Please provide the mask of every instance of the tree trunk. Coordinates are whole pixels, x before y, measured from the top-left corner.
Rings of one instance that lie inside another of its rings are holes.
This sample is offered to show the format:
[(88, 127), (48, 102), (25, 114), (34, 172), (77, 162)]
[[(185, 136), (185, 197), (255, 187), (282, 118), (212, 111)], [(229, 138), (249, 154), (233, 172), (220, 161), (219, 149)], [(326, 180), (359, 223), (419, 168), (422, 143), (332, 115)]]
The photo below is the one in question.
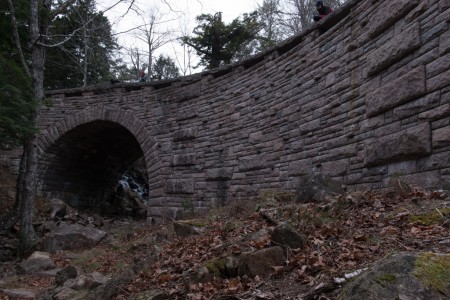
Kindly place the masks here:
[[(23, 242), (27, 245), (31, 245), (36, 241), (37, 237), (32, 223), (35, 210), (35, 198), (38, 155), (36, 142), (37, 142), (36, 134), (32, 133), (28, 138), (24, 146), (24, 154), (22, 159), (25, 159), (24, 166), (24, 173), (21, 182), (18, 182), (18, 193), (20, 197), (20, 235)], [(32, 119), (33, 124), (37, 127), (37, 121), (40, 110), (40, 104), (44, 97), (43, 81), (44, 73), (45, 49), (37, 43), (41, 40), (38, 7), (38, 0), (30, 0), (31, 7), (30, 30), (31, 41), (33, 41), (31, 62), (32, 64), (32, 76), (34, 91), (34, 97), (39, 103), (36, 107)]]
[(84, 53), (83, 72), (83, 86), (87, 86), (88, 74), (88, 40), (86, 26), (85, 27), (86, 22), (83, 20), (83, 31), (84, 49)]
[(26, 154), (24, 150), (23, 151), (20, 163), (19, 171), (16, 183), (16, 191), (15, 202), (13, 207), (10, 211), (3, 215), (0, 221), (0, 231), (7, 230), (11, 228), (19, 221), (20, 207), (21, 207), (22, 191), (21, 187), (23, 184), (26, 166)]

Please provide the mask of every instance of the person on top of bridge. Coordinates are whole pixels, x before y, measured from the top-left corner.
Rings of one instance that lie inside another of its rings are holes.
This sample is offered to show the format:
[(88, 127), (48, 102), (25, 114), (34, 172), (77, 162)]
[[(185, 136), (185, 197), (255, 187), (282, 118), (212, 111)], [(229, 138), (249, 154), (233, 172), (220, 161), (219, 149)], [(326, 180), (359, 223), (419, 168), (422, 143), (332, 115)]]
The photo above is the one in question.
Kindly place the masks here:
[(333, 12), (333, 9), (329, 6), (324, 5), (323, 1), (320, 0), (316, 2), (316, 6), (318, 13), (319, 14), (314, 16), (314, 21), (319, 21), (325, 17)]
[(143, 71), (142, 70), (139, 74), (139, 81), (142, 82), (146, 82), (146, 78), (147, 79), (145, 75), (145, 72)]

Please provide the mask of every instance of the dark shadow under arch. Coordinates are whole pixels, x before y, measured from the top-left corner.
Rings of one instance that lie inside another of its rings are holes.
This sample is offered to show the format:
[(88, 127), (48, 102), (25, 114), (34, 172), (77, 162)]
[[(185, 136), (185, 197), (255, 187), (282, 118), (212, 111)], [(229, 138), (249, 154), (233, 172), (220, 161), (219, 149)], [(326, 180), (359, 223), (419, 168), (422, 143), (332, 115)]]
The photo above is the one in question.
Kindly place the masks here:
[(146, 164), (147, 174), (154, 176), (148, 179), (153, 187), (157, 186), (159, 161), (156, 151), (156, 142), (145, 129), (140, 121), (128, 112), (115, 109), (93, 108), (69, 116), (41, 133), (38, 145), (42, 152), (38, 168), (39, 181), (38, 186), (38, 192), (44, 196), (51, 198), (56, 197), (65, 201), (70, 205), (78, 207), (100, 207), (111, 198), (119, 178), (127, 168), (138, 159), (143, 157)]

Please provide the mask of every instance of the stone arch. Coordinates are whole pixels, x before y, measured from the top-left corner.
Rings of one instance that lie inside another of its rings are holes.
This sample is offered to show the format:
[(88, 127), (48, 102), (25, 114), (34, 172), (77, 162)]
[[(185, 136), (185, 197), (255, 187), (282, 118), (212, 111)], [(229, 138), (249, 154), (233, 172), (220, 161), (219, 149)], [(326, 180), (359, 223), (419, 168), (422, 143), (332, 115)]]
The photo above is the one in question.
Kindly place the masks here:
[(131, 111), (117, 107), (93, 106), (79, 111), (73, 114), (65, 116), (44, 129), (40, 133), (37, 140), (37, 147), (39, 152), (40, 160), (38, 167), (38, 187), (43, 184), (44, 177), (48, 169), (52, 162), (52, 158), (49, 152), (65, 135), (80, 129), (83, 126), (88, 126), (92, 124), (110, 124), (107, 126), (115, 126), (116, 129), (120, 128), (122, 133), (129, 133), (129, 139), (132, 137), (142, 152), (148, 177), (148, 182), (152, 198), (157, 198), (161, 196), (162, 188), (161, 177), (160, 172), (161, 164), (158, 152), (158, 143), (146, 127), (144, 123)]

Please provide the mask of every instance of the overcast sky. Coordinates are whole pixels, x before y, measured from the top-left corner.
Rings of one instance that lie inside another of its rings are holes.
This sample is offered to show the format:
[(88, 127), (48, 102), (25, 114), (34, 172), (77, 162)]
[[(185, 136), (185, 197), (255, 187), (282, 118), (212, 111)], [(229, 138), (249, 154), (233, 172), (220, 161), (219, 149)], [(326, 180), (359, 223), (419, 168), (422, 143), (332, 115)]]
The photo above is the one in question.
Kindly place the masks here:
[[(173, 35), (181, 36), (181, 27), (190, 34), (196, 25), (195, 17), (201, 14), (214, 14), (217, 12), (222, 12), (222, 17), (225, 22), (228, 23), (242, 14), (253, 11), (262, 0), (165, 0), (170, 6), (166, 5), (163, 0), (135, 0), (136, 5), (143, 11), (148, 10), (156, 5), (164, 13), (167, 20), (174, 20), (163, 24), (159, 29), (163, 31), (169, 29), (177, 32)], [(143, 20), (132, 11), (127, 11), (128, 5), (124, 4), (120, 4), (105, 13), (112, 24), (114, 32), (117, 33), (119, 44), (128, 47), (136, 47), (146, 52), (146, 46), (136, 38), (135, 33), (127, 32), (131, 29), (141, 24)], [(174, 59), (181, 57), (182, 47), (176, 42), (170, 45), (166, 45), (160, 52), (170, 56)], [(102, 11), (119, 0), (97, 0), (98, 9)], [(193, 72), (201, 71), (197, 69)]]

